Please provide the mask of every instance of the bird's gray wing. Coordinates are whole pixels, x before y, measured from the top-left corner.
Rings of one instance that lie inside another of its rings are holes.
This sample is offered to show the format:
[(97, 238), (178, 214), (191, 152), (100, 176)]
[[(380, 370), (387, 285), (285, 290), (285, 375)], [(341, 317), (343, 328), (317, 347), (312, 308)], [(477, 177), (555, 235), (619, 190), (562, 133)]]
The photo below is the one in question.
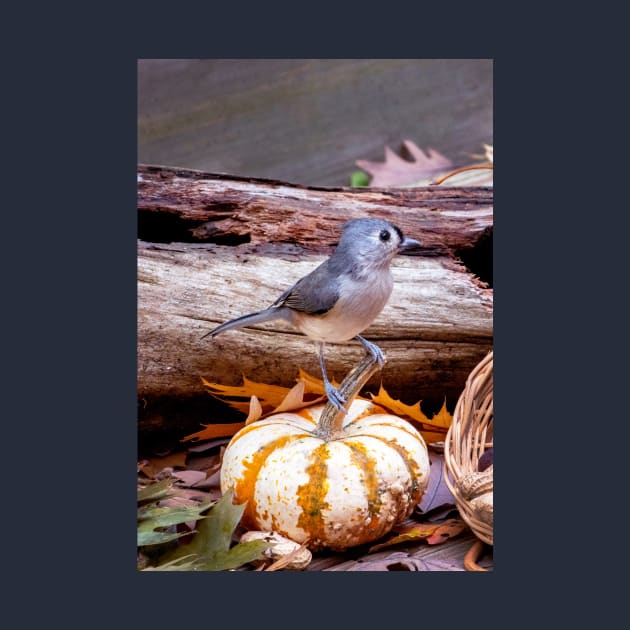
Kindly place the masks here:
[(308, 314), (322, 315), (332, 309), (339, 297), (338, 287), (340, 282), (331, 274), (326, 261), (312, 272), (298, 281), (295, 285), (286, 291), (274, 302), (273, 306), (284, 306)]

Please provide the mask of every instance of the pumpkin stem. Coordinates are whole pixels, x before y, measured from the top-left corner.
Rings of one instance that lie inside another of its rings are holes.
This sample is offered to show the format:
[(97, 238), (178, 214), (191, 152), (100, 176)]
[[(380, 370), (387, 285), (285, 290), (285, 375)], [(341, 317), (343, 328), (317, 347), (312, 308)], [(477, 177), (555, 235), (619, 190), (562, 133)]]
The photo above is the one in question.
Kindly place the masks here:
[[(362, 360), (349, 372), (341, 383), (338, 388), (338, 392), (346, 401), (347, 410), (364, 385), (379, 368), (377, 360), (371, 353), (367, 353)], [(336, 439), (341, 433), (343, 422), (346, 412), (342, 409), (338, 409), (329, 401), (325, 406), (320, 418), (314, 434), (326, 441)]]

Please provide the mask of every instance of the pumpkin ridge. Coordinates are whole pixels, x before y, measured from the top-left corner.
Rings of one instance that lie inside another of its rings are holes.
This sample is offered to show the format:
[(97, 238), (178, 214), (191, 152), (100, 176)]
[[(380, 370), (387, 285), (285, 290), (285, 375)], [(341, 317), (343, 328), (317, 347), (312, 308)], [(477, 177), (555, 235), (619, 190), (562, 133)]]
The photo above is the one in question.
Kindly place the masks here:
[[(404, 463), (411, 480), (411, 487), (409, 491), (415, 503), (420, 501), (423, 493), (420, 491), (421, 485), (419, 480), (423, 475), (422, 471), (413, 458), (409, 451), (402, 446), (394, 439), (368, 433), (362, 434), (356, 433), (352, 437), (373, 438), (385, 444), (389, 447), (396, 451)], [(410, 434), (412, 435), (417, 438), (416, 434)], [(388, 426), (393, 427), (390, 423)]]
[[(271, 453), (273, 453), (276, 449), (284, 447), (287, 443), (304, 438), (304, 435), (296, 435), (282, 436), (273, 440), (261, 447), (251, 455), (251, 459), (243, 458), (242, 463), (243, 469), (241, 475), (235, 480), (234, 493), (236, 502), (248, 501), (243, 516), (243, 521), (255, 524), (256, 520), (257, 508), (254, 491), (259, 474), (262, 467)], [(250, 424), (248, 428), (254, 426)]]
[(418, 465), (409, 452), (394, 439), (378, 438), (396, 451), (400, 456), (408, 470), (411, 480), (411, 487), (409, 492), (415, 505), (420, 501), (424, 492), (419, 481), (423, 474)]
[(320, 540), (326, 540), (326, 528), (322, 511), (330, 509), (330, 504), (325, 500), (330, 484), (328, 478), (328, 467), (326, 462), (330, 457), (330, 452), (326, 443), (322, 443), (309, 456), (310, 464), (304, 469), (308, 476), (308, 482), (297, 487), (297, 503), (302, 508), (297, 525), (308, 533), (313, 544)]
[(362, 482), (367, 491), (367, 506), (370, 517), (369, 523), (366, 524), (368, 528), (379, 525), (378, 517), (382, 506), (382, 502), (379, 491), (379, 479), (376, 470), (376, 465), (373, 458), (369, 456), (368, 452), (363, 444), (352, 442), (347, 439), (342, 443), (350, 449), (350, 456), (353, 464), (357, 466), (364, 475)]

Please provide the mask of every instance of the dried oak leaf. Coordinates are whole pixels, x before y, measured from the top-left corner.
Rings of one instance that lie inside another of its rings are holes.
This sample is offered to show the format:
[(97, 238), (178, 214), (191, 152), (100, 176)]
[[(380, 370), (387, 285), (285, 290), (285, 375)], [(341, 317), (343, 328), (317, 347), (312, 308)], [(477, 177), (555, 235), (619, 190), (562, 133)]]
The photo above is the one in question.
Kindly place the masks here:
[(452, 421), (452, 416), (446, 407), (446, 400), (443, 404), (442, 408), (430, 418), (423, 413), (420, 406), (421, 400), (413, 405), (407, 405), (399, 400), (393, 399), (381, 385), (377, 395), (370, 394), (372, 401), (398, 416), (404, 417), (412, 423), (420, 432), (427, 443), (443, 441)]
[(143, 461), (140, 469), (144, 475), (152, 479), (157, 477), (160, 473), (166, 469), (172, 469), (176, 467), (184, 467), (186, 463), (186, 452), (177, 452), (162, 456), (151, 457)]
[(377, 187), (421, 185), (427, 185), (438, 175), (448, 171), (453, 165), (451, 161), (443, 155), (433, 149), (429, 148), (426, 153), (410, 140), (404, 140), (402, 144), (403, 150), (410, 156), (411, 160), (404, 159), (392, 151), (389, 147), (385, 146), (385, 162), (378, 162), (366, 160), (356, 160), (356, 165), (371, 175), (370, 186)]
[[(205, 424), (204, 429), (184, 437), (182, 441), (199, 441), (234, 435), (244, 426), (275, 413), (298, 410), (323, 402), (326, 398), (323, 381), (300, 369), (295, 385), (291, 388), (260, 383), (250, 380), (243, 376), (243, 384), (238, 386), (229, 386), (212, 383), (201, 379), (212, 395), (247, 415), (245, 422), (225, 424)], [(427, 443), (443, 441), (452, 420), (452, 415), (447, 411), (445, 402), (439, 412), (429, 418), (420, 410), (420, 401), (413, 405), (407, 405), (391, 397), (381, 385), (379, 392), (376, 396), (370, 393), (371, 401), (389, 411), (410, 421), (420, 432)], [(359, 395), (359, 399), (370, 400)], [(238, 397), (242, 400), (231, 400)]]
[(397, 535), (384, 542), (371, 547), (369, 553), (398, 544), (406, 542), (411, 542), (419, 540), (424, 540), (431, 545), (443, 543), (457, 535), (466, 529), (467, 525), (462, 519), (456, 518), (451, 518), (442, 522), (434, 523), (426, 523), (406, 522), (394, 528), (393, 531)]
[[(275, 413), (300, 409), (325, 401), (324, 384), (300, 369), (296, 385), (291, 388), (260, 383), (250, 380), (243, 376), (243, 384), (239, 386), (229, 386), (211, 383), (202, 378), (203, 384), (209, 389), (211, 394), (234, 408), (248, 414), (245, 422), (225, 424), (206, 424), (204, 429), (183, 438), (183, 441), (193, 440), (198, 441), (233, 435), (244, 426)], [(240, 398), (246, 400), (229, 400), (232, 398)]]
[(238, 423), (230, 423), (208, 424), (203, 425), (205, 428), (199, 431), (184, 437), (181, 441), (196, 441), (207, 440), (219, 437), (227, 437), (232, 436), (245, 426), (245, 422), (240, 422)]
[[(222, 400), (229, 398), (243, 398), (248, 401), (252, 396), (256, 396), (263, 406), (273, 407), (277, 407), (286, 396), (288, 389), (284, 387), (260, 383), (247, 379), (243, 374), (243, 384), (239, 386), (231, 386), (212, 383), (201, 377), (202, 382), (212, 395)], [(249, 402), (225, 400), (231, 406), (246, 413), (249, 411)]]
[(207, 475), (205, 471), (191, 470), (185, 470), (181, 471), (175, 471), (170, 475), (177, 479), (183, 487), (192, 487), (196, 485), (196, 484), (205, 480)]

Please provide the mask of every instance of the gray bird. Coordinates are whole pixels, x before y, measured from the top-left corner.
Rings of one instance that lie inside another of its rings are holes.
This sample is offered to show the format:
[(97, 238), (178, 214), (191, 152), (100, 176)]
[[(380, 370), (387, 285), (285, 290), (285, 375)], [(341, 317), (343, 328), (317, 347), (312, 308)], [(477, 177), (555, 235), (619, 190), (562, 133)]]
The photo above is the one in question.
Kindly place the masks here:
[(327, 342), (341, 342), (353, 339), (358, 340), (382, 367), (385, 361), (384, 354), (378, 346), (361, 337), (359, 333), (369, 326), (382, 310), (391, 294), (393, 286), (390, 264), (395, 255), (405, 250), (421, 246), (417, 240), (405, 238), (399, 228), (385, 220), (373, 218), (353, 219), (344, 225), (338, 246), (329, 258), (283, 293), (269, 308), (225, 322), (202, 337), (214, 336), (231, 329), (237, 329), (273, 320), (286, 320), (302, 333), (317, 343), (323, 380), (328, 399), (339, 409), (344, 409), (345, 401), (328, 379), (324, 359), (324, 347)]

